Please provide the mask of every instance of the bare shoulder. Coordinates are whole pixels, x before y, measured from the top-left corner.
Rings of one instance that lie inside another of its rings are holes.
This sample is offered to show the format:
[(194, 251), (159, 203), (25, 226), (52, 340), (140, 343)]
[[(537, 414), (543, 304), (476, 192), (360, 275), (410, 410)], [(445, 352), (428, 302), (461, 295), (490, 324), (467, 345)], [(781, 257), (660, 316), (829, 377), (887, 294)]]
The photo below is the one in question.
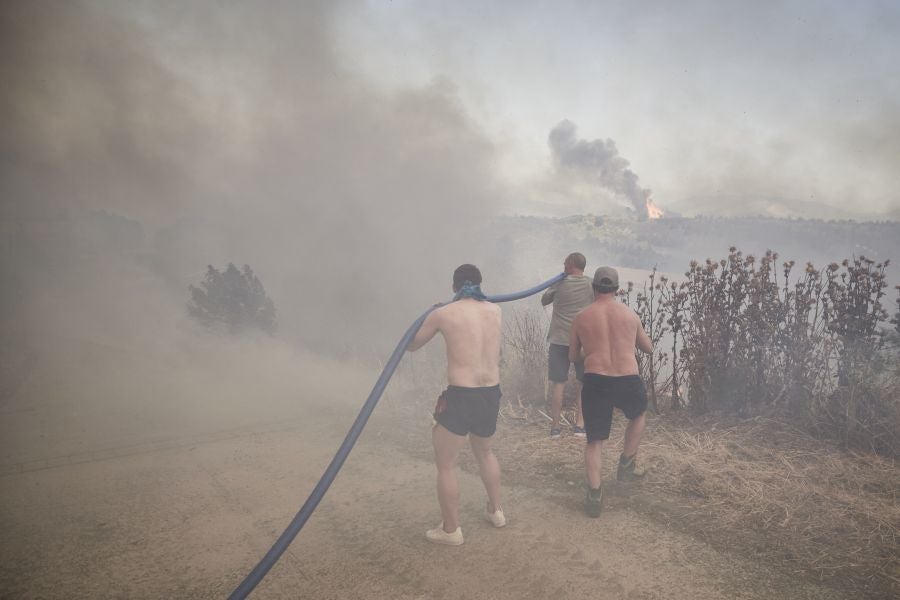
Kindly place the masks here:
[(491, 302), (486, 302), (487, 306), (484, 313), (491, 324), (498, 329), (502, 326), (502, 310), (498, 304)]
[(434, 322), (438, 323), (443, 320), (446, 316), (448, 310), (453, 304), (447, 304), (437, 308), (433, 311), (431, 313), (428, 318)]
[(502, 313), (501, 308), (496, 304), (492, 302), (484, 301), (485, 302), (471, 303), (464, 310), (471, 311), (470, 314), (477, 315), (481, 315), (487, 318), (500, 318)]
[(591, 318), (591, 316), (595, 311), (596, 309), (594, 304), (589, 305), (578, 313), (573, 320), (573, 326), (576, 326), (582, 323), (586, 320)]
[(640, 317), (636, 310), (622, 303), (623, 310), (624, 308), (623, 314), (627, 315), (631, 319), (640, 325)]
[(475, 301), (469, 300), (467, 301), (463, 301), (455, 302), (447, 306), (455, 306), (462, 310), (469, 310), (487, 312), (501, 312), (499, 305), (489, 301)]
[(479, 317), (494, 320), (500, 320), (502, 312), (500, 307), (493, 302), (483, 301), (484, 302), (468, 303), (463, 310), (468, 311), (468, 314), (473, 315), (478, 315)]

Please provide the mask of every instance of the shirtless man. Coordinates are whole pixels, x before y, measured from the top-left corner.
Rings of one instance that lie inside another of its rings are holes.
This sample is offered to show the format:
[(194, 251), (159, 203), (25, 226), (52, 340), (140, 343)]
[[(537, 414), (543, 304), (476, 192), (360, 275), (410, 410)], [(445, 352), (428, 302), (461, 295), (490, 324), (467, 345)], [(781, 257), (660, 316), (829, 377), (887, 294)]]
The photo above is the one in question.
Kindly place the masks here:
[(448, 387), (439, 398), (434, 414), (435, 424), (431, 432), (437, 470), (437, 492), (443, 521), (439, 526), (426, 532), (426, 538), (431, 542), (459, 546), (464, 542), (459, 520), (459, 498), (456, 468), (458, 455), (468, 437), (471, 448), (479, 466), (480, 475), (488, 495), (486, 518), (497, 528), (507, 524), (500, 505), (500, 467), (492, 448), (492, 438), (495, 433), (501, 393), (499, 385), (499, 367), (501, 336), (501, 311), (497, 305), (486, 301), (480, 289), (481, 273), (475, 265), (463, 264), (453, 274), (454, 301), (430, 313), (407, 349), (415, 352), (440, 332), (446, 344)]
[(624, 446), (618, 465), (617, 479), (621, 481), (635, 481), (645, 474), (635, 466), (635, 459), (642, 433), (645, 427), (646, 393), (635, 355), (635, 348), (649, 354), (653, 351), (652, 344), (635, 312), (614, 298), (619, 285), (617, 271), (610, 267), (601, 267), (596, 270), (592, 283), (595, 296), (594, 302), (576, 317), (572, 327), (569, 360), (574, 361), (583, 355), (585, 363), (585, 372), (582, 391), (582, 407), (587, 433), (587, 442), (584, 452), (585, 472), (588, 488), (585, 507), (589, 516), (598, 518), (602, 504), (602, 445), (609, 438), (613, 408), (619, 408), (629, 420), (625, 433)]

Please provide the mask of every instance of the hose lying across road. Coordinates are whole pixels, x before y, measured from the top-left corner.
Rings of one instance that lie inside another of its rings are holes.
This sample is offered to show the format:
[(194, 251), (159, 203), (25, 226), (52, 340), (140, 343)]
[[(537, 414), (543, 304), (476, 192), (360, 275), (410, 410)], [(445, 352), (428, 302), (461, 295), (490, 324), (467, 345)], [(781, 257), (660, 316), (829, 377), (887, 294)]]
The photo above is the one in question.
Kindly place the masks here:
[[(340, 447), (310, 495), (288, 526), (266, 554), (229, 597), (229, 600), (243, 600), (248, 596), (274, 565), (302, 528), (315, 509), (334, 480), (362, 431), (407, 348), (428, 315), (444, 304), (437, 304), (425, 311), (408, 329), (395, 349)], [(527, 297), (537, 293), (564, 279), (565, 273), (560, 274), (536, 286), (520, 292), (486, 297), (488, 301), (497, 303), (511, 301)]]

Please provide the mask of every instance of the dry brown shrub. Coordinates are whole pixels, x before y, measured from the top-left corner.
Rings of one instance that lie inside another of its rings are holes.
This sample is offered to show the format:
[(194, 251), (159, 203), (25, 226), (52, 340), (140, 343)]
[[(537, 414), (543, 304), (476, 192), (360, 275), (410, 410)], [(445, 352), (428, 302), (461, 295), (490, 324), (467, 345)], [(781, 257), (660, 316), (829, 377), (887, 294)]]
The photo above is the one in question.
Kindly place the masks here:
[[(677, 384), (672, 392), (672, 379), (665, 376), (666, 370), (671, 368), (672, 356), (667, 351), (667, 347), (661, 343), (672, 331), (671, 319), (666, 304), (666, 293), (668, 289), (668, 278), (658, 274), (655, 266), (640, 290), (636, 292), (633, 300), (632, 295), (635, 290), (634, 284), (629, 281), (625, 289), (619, 291), (617, 295), (622, 302), (633, 308), (640, 318), (643, 327), (654, 347), (654, 352), (648, 355), (637, 354), (640, 373), (647, 386), (649, 407), (654, 412), (658, 412), (659, 401), (658, 397), (667, 393), (677, 399)], [(674, 404), (677, 409), (678, 403), (676, 399)]]
[(504, 396), (518, 405), (536, 405), (543, 406), (547, 374), (548, 343), (547, 338), (548, 319), (544, 311), (532, 306), (513, 306), (504, 307), (503, 324), (503, 346), (501, 366), (501, 378)]
[(686, 404), (695, 413), (718, 411), (743, 416), (776, 412), (821, 435), (841, 440), (847, 447), (900, 454), (900, 401), (897, 397), (897, 378), (885, 364), (898, 363), (897, 353), (884, 344), (889, 324), (900, 330), (900, 313), (891, 321), (881, 302), (885, 294), (887, 261), (879, 263), (861, 256), (820, 270), (808, 263), (802, 272), (794, 273), (795, 261), (778, 262), (778, 253), (767, 251), (758, 259), (731, 247), (728, 256), (720, 260), (692, 261), (682, 283), (669, 282), (654, 272), (640, 288), (630, 282), (619, 298), (636, 310), (656, 349), (651, 357), (639, 357), (641, 373), (648, 385), (652, 410), (658, 409), (657, 395), (669, 395), (673, 409)]

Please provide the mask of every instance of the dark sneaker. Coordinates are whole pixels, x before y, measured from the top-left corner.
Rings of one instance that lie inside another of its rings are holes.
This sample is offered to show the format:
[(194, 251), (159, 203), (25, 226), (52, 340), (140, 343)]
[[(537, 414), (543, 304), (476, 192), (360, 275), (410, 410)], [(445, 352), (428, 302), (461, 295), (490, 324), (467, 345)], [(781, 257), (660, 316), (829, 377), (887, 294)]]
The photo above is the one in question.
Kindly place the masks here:
[(592, 518), (598, 518), (602, 508), (603, 499), (602, 488), (592, 489), (588, 488), (587, 491), (585, 503), (585, 509), (588, 516)]
[(586, 431), (583, 427), (579, 427), (577, 425), (573, 427), (573, 433), (574, 437), (580, 438), (582, 439), (586, 439)]
[(645, 470), (636, 464), (635, 457), (625, 458), (623, 454), (620, 459), (617, 471), (617, 480), (623, 482), (637, 481), (643, 479), (646, 474)]
[(559, 428), (551, 428), (550, 433), (550, 438), (554, 440), (560, 438), (561, 436), (561, 429)]

